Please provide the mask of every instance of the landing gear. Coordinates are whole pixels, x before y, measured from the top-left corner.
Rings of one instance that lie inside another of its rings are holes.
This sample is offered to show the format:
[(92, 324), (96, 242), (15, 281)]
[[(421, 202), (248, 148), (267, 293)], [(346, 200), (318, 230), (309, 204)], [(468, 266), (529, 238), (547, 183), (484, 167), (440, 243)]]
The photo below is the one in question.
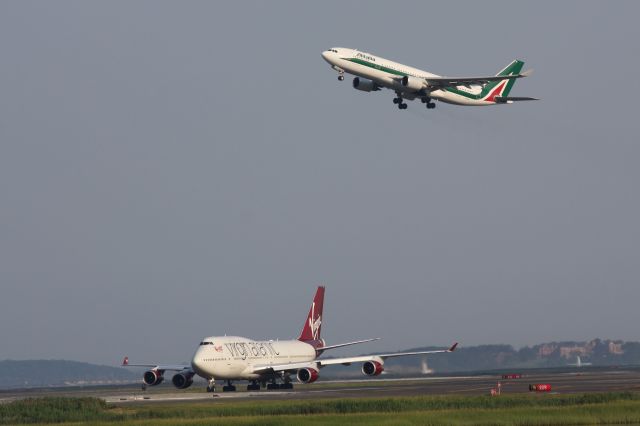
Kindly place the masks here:
[(225, 386), (223, 386), (223, 392), (234, 392), (236, 391), (236, 387), (233, 385), (232, 384), (231, 380), (227, 380), (227, 385)]
[(210, 379), (208, 385), (206, 389), (207, 392), (212, 393), (210, 392), (215, 392), (215, 379)]
[(397, 93), (397, 97), (393, 99), (393, 103), (398, 105), (398, 108), (402, 110), (403, 109), (407, 109), (407, 104), (402, 102), (404, 101), (403, 100), (399, 93), (398, 95)]
[(434, 109), (436, 106), (436, 104), (430, 101), (432, 100), (428, 97), (423, 97), (422, 99), (421, 97), (421, 102), (425, 104), (427, 109)]
[(340, 81), (344, 81), (344, 76), (343, 74), (339, 74), (338, 76), (338, 80)]
[(280, 389), (284, 389), (291, 390), (293, 389), (293, 384), (292, 384), (290, 376), (287, 374), (283, 374), (282, 378), (283, 382), (284, 383), (280, 385)]
[(275, 390), (280, 389), (280, 385), (277, 383), (275, 378), (273, 378), (270, 383), (267, 384), (267, 390)]
[(260, 384), (255, 380), (254, 380), (248, 385), (247, 386), (247, 391), (259, 391), (260, 389)]

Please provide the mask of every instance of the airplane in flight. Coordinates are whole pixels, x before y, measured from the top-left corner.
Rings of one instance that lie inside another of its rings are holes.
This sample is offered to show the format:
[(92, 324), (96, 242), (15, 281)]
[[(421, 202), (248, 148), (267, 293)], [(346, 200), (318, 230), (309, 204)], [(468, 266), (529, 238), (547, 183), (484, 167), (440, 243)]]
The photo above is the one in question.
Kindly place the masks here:
[(260, 390), (261, 386), (270, 389), (293, 389), (291, 375), (295, 375), (300, 383), (312, 383), (318, 379), (320, 369), (332, 365), (349, 365), (362, 362), (361, 371), (366, 376), (379, 376), (384, 370), (384, 363), (387, 358), (406, 356), (453, 352), (457, 346), (457, 342), (447, 349), (426, 351), (391, 353), (338, 358), (320, 358), (324, 352), (333, 349), (378, 340), (379, 338), (368, 339), (332, 345), (328, 345), (320, 338), (325, 287), (319, 285), (299, 337), (295, 340), (279, 340), (257, 341), (242, 337), (226, 336), (205, 337), (200, 343), (192, 358), (190, 365), (150, 364), (130, 364), (127, 356), (122, 362), (122, 366), (150, 368), (143, 373), (143, 389), (163, 383), (165, 371), (175, 371), (171, 381), (178, 390), (188, 388), (193, 382), (193, 378), (196, 374), (208, 380), (207, 392), (215, 392), (215, 380), (220, 379), (227, 383), (222, 389), (224, 392), (237, 390), (232, 381), (249, 380), (248, 391)]
[(494, 76), (466, 77), (444, 77), (350, 48), (335, 47), (322, 52), (322, 57), (338, 74), (338, 80), (343, 81), (345, 72), (354, 75), (353, 88), (366, 92), (377, 91), (383, 88), (394, 90), (397, 96), (392, 101), (401, 109), (407, 109), (407, 104), (403, 101), (419, 99), (430, 109), (435, 108), (434, 100), (456, 105), (478, 106), (502, 104), (511, 104), (516, 101), (539, 100), (531, 97), (510, 97), (509, 94), (516, 80), (530, 75), (532, 70), (521, 72), (524, 62), (516, 59)]

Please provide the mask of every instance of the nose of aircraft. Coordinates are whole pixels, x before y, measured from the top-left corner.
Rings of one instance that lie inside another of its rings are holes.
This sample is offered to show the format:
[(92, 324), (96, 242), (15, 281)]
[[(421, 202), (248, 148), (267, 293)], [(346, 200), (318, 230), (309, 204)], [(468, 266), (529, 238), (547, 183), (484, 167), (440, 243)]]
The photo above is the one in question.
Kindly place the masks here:
[(328, 51), (323, 51), (321, 55), (322, 55), (323, 59), (328, 62), (329, 62), (329, 56), (330, 52), (327, 50)]
[(203, 373), (204, 365), (202, 352), (200, 348), (199, 348), (195, 353), (191, 361), (191, 365), (193, 370), (198, 374), (199, 374)]

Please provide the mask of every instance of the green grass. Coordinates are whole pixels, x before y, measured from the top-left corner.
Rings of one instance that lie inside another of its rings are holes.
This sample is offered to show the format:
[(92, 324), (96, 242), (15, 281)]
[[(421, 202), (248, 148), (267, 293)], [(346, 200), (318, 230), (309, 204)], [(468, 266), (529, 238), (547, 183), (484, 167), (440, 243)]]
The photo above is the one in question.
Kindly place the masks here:
[(51, 423), (86, 423), (105, 425), (203, 425), (217, 423), (244, 425), (258, 423), (262, 425), (281, 424), (365, 424), (504, 425), (528, 425), (625, 424), (640, 424), (640, 393), (604, 393), (600, 394), (556, 395), (513, 395), (496, 397), (480, 396), (430, 396), (383, 398), (329, 399), (287, 401), (256, 401), (226, 402), (218, 400), (163, 405), (157, 404), (134, 406), (111, 406), (96, 398), (53, 398), (27, 399), (0, 406), (0, 424)]

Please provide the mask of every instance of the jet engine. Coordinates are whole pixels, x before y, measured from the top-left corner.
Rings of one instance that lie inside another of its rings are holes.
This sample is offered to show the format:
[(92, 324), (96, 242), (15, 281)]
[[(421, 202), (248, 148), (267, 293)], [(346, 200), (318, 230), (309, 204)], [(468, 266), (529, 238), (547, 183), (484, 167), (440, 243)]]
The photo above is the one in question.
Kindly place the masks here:
[(164, 372), (163, 370), (147, 370), (143, 375), (143, 381), (146, 385), (151, 386), (159, 385), (159, 384), (163, 382), (164, 378), (163, 376)]
[(404, 76), (401, 80), (402, 85), (407, 88), (413, 91), (418, 91), (424, 89), (426, 86), (425, 82), (422, 79), (414, 77), (408, 76)]
[(172, 382), (175, 387), (179, 389), (185, 389), (192, 385), (193, 381), (193, 373), (188, 373), (184, 372), (175, 374), (172, 378)]
[(303, 368), (298, 370), (297, 375), (297, 379), (302, 383), (311, 383), (315, 382), (318, 378), (320, 373), (316, 370), (311, 368)]
[(376, 91), (380, 90), (380, 88), (371, 80), (358, 77), (353, 78), (353, 87), (358, 90), (367, 92)]
[(363, 374), (370, 376), (377, 376), (381, 374), (384, 370), (383, 364), (377, 361), (366, 361), (362, 366), (362, 370)]

